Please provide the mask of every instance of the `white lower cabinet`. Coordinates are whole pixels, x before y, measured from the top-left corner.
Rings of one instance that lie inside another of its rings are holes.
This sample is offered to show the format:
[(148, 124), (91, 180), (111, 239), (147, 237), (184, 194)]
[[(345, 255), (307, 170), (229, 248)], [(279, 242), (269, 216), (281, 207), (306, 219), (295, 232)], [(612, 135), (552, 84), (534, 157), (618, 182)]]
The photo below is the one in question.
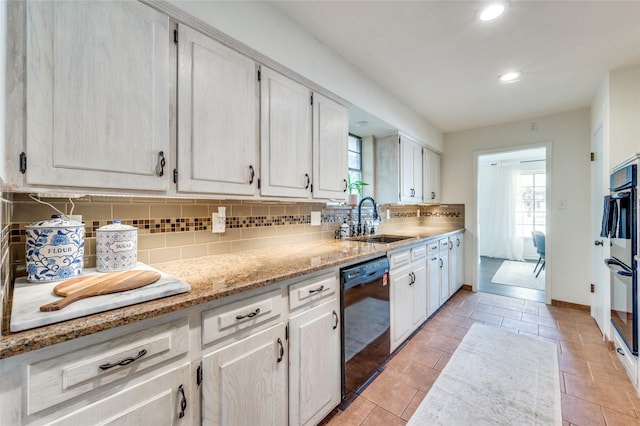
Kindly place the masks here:
[(449, 282), (449, 242), (448, 238), (439, 240), (439, 257), (440, 279), (440, 305), (444, 304), (447, 301), (451, 294), (451, 290)]
[(188, 399), (193, 392), (193, 382), (189, 363), (167, 372), (151, 378), (138, 385), (127, 388), (107, 398), (102, 399), (68, 415), (56, 419), (46, 424), (52, 426), (81, 425), (108, 425), (129, 426), (150, 425), (165, 426), (193, 424), (198, 413), (194, 414)]
[(393, 351), (403, 343), (406, 338), (422, 324), (427, 317), (427, 280), (426, 257), (426, 246), (421, 246), (391, 254), (390, 282), (391, 316), (391, 351)]
[(464, 266), (463, 249), (464, 251), (463, 234), (459, 233), (454, 235), (449, 238), (450, 242), (449, 246), (450, 248), (449, 254), (450, 256), (450, 282), (451, 294), (453, 294), (461, 288), (463, 284)]
[(203, 357), (202, 365), (203, 371), (202, 396), (203, 425), (282, 425), (287, 423), (287, 393), (286, 378), (288, 362), (284, 323), (279, 323), (273, 327), (237, 341), (238, 337), (231, 338), (229, 344)]
[(290, 426), (299, 425), (316, 425), (335, 407), (340, 403), (341, 395), (340, 341), (339, 302), (337, 298), (333, 299), (321, 305), (291, 317), (289, 324), (289, 361), (290, 365), (289, 376), (289, 422)]
[(428, 316), (433, 315), (441, 305), (440, 302), (440, 271), (439, 248), (439, 243), (436, 241), (431, 243), (427, 246), (428, 252), (428, 257), (427, 261), (428, 271)]

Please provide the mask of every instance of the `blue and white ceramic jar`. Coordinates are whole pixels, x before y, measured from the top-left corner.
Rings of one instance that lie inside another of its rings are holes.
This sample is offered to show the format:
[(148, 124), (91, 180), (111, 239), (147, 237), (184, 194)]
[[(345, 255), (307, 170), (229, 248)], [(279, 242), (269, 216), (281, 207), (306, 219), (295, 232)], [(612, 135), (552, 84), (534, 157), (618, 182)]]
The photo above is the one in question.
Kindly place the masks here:
[(113, 224), (103, 226), (97, 229), (96, 234), (96, 269), (100, 272), (105, 272), (122, 271), (132, 269), (137, 265), (137, 228), (129, 225), (122, 224), (120, 220), (114, 220)]
[(64, 219), (59, 215), (53, 215), (51, 219), (33, 223), (25, 227), (26, 231), (26, 253), (27, 279), (31, 282), (46, 282), (57, 281), (81, 275), (83, 271), (84, 242), (85, 232), (84, 224), (73, 220)]

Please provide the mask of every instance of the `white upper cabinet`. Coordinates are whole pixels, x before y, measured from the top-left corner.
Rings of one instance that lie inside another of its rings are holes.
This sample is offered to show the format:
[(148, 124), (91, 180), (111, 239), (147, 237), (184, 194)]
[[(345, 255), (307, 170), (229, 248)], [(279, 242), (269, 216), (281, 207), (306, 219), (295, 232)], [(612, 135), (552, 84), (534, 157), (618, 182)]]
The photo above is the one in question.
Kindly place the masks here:
[(424, 182), (424, 203), (440, 203), (441, 199), (440, 166), (440, 154), (434, 152), (426, 149), (425, 159)]
[[(167, 171), (169, 148), (169, 18), (153, 9), (138, 2), (50, 1), (26, 1), (26, 184), (34, 185), (107, 188), (111, 189), (166, 190), (168, 186)], [(159, 166), (163, 156), (166, 162), (162, 174)]]
[[(265, 67), (261, 67), (261, 180), (261, 195), (270, 196), (308, 198), (311, 196), (312, 174), (312, 124), (311, 91), (307, 87)], [(346, 150), (340, 155), (347, 156)]]
[(255, 62), (191, 28), (178, 25), (178, 140), (177, 147), (178, 192), (218, 193), (241, 195), (255, 195), (257, 191), (258, 169), (258, 93), (257, 68)]
[(348, 166), (348, 136), (349, 130), (348, 113), (345, 107), (315, 92), (313, 98), (313, 198), (335, 198), (344, 199), (346, 194)]
[(381, 203), (396, 203), (400, 202), (411, 203), (422, 203), (423, 174), (423, 148), (421, 144), (406, 135), (397, 133), (375, 139), (375, 184), (376, 200)]
[(422, 175), (423, 163), (422, 161), (423, 149), (421, 145), (409, 137), (402, 135), (400, 138), (401, 160), (400, 169), (401, 183), (400, 202), (422, 203), (422, 187), (423, 179)]

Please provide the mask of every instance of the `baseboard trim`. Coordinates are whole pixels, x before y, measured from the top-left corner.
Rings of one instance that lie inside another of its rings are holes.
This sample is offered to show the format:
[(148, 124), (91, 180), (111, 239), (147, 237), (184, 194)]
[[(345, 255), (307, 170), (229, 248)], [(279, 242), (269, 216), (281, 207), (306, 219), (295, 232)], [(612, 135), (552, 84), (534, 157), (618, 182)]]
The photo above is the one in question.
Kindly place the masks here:
[(472, 285), (467, 284), (463, 284), (461, 288), (464, 290), (471, 291), (473, 291), (472, 286)]
[(589, 305), (585, 305), (568, 302), (562, 301), (560, 301), (552, 299), (551, 301), (551, 305), (554, 306), (568, 308), (576, 309), (590, 312), (591, 308)]

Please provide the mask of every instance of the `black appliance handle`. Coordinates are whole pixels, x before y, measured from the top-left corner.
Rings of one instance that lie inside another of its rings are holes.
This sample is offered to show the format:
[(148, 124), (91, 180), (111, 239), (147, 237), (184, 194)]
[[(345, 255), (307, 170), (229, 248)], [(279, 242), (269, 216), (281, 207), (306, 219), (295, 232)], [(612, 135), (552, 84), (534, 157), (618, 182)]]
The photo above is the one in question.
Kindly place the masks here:
[(617, 259), (613, 258), (609, 258), (604, 261), (607, 267), (615, 274), (628, 277), (632, 277), (633, 273), (632, 269), (631, 269), (623, 263)]
[(617, 192), (611, 195), (611, 198), (614, 199), (621, 199), (630, 198), (631, 196), (631, 191), (625, 191), (623, 192)]

